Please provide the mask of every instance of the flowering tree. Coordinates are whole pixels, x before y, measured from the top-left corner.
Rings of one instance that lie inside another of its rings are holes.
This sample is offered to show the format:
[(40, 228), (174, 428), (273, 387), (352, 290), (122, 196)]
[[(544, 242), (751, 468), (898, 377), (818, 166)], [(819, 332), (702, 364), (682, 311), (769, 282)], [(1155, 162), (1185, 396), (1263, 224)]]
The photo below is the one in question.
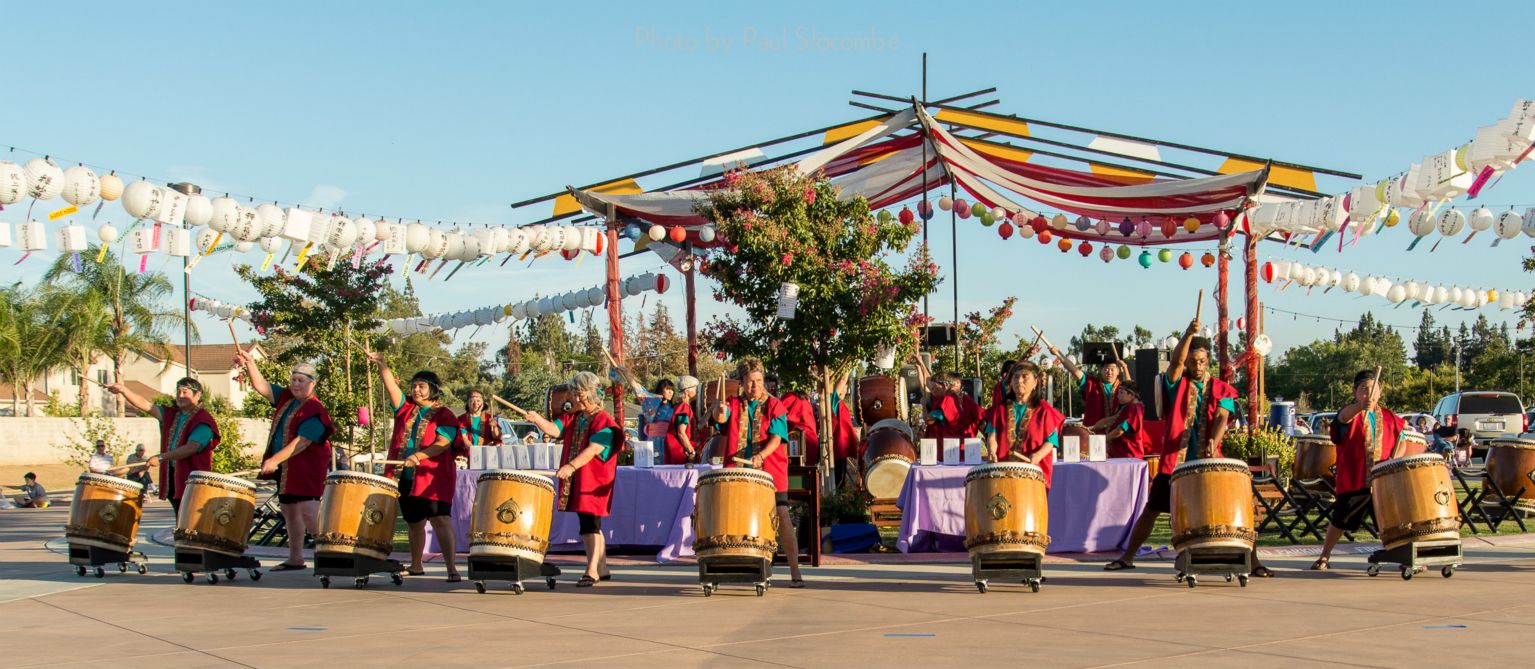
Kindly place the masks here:
[(984, 319), (979, 312), (969, 312), (961, 326), (959, 335), (961, 344), (967, 354), (974, 362), (976, 376), (980, 376), (982, 362), (986, 354), (996, 348), (998, 334), (1006, 320), (1013, 315), (1012, 308), (1018, 298), (1009, 296), (1000, 305), (991, 309)]
[[(835, 186), (787, 167), (761, 172), (732, 172), (725, 177), (726, 186), (713, 192), (698, 212), (713, 222), (727, 246), (711, 254), (700, 269), (719, 284), (714, 298), (739, 306), (746, 316), (715, 318), (703, 332), (709, 346), (730, 356), (760, 356), (788, 387), (817, 388), (820, 393), (820, 434), (831, 435), (829, 398), (837, 381), (858, 363), (893, 348), (900, 360), (916, 348), (918, 328), (923, 318), (914, 304), (938, 285), (937, 268), (923, 247), (910, 248), (919, 227), (886, 215), (874, 216), (863, 197), (843, 198)], [(798, 285), (798, 303), (793, 319), (777, 318), (780, 285)], [(912, 251), (901, 268), (892, 266), (892, 255)], [(829, 448), (829, 438), (823, 440), (823, 455)]]

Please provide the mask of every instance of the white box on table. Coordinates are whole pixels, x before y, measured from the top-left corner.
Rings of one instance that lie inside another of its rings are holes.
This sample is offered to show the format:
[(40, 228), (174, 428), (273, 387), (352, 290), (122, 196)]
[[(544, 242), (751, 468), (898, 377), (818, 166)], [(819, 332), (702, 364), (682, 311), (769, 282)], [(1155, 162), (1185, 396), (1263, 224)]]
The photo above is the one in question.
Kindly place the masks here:
[(936, 465), (938, 462), (938, 447), (936, 439), (926, 438), (920, 440), (919, 449), (919, 464), (924, 465)]
[(485, 455), (486, 447), (478, 446), (474, 446), (469, 449), (469, 469), (476, 470), (483, 470), (488, 469), (485, 465)]
[(487, 448), (495, 449), (498, 468), (503, 469), (519, 469), (523, 468), (517, 456), (516, 445), (502, 445)]
[(555, 468), (553, 461), (553, 444), (534, 444), (531, 449), (532, 451), (532, 459), (531, 468), (539, 470), (551, 470)]
[(1061, 462), (1078, 462), (1080, 459), (1080, 437), (1076, 436), (1066, 436), (1062, 438), (1061, 457)]
[(977, 465), (982, 464), (982, 453), (984, 449), (984, 443), (982, 439), (978, 438), (971, 438), (965, 440), (963, 444), (963, 463), (967, 465)]
[(943, 464), (957, 464), (961, 462), (963, 453), (963, 445), (961, 441), (957, 439), (945, 439), (943, 442)]
[(1094, 462), (1102, 462), (1106, 461), (1106, 450), (1107, 440), (1105, 435), (1099, 435), (1095, 434), (1089, 436), (1089, 461)]
[(633, 439), (629, 439), (629, 446), (634, 454), (633, 461), (636, 468), (652, 468), (655, 464), (655, 454), (654, 445), (650, 442)]

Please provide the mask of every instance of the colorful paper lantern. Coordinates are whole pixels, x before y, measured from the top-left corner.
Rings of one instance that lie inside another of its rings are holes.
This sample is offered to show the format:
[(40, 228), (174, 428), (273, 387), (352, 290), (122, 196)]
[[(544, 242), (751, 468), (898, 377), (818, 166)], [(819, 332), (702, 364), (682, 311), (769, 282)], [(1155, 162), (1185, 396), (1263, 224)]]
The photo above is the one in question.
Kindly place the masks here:
[(681, 244), (687, 240), (687, 231), (682, 225), (674, 225), (669, 232), (669, 237), (672, 242)]
[(934, 214), (934, 210), (932, 202), (929, 200), (924, 199), (919, 201), (917, 204), (917, 213), (924, 221), (931, 220)]
[(1069, 221), (1064, 214), (1056, 214), (1051, 220), (1050, 224), (1053, 230), (1062, 231), (1069, 225)]
[(1108, 235), (1110, 228), (1108, 221), (1105, 219), (1101, 219), (1095, 224), (1094, 231), (1100, 236), (1104, 236)]
[(1158, 251), (1157, 258), (1159, 262), (1166, 263), (1171, 261), (1173, 257), (1171, 250), (1167, 249), (1162, 249)]
[(1115, 258), (1114, 250), (1106, 244), (1099, 250), (1099, 258), (1106, 263), (1110, 262)]
[(1188, 252), (1183, 252), (1178, 258), (1178, 264), (1182, 269), (1187, 270), (1192, 267), (1194, 260), (1192, 255)]
[(876, 217), (877, 220), (882, 223), (888, 223), (892, 218), (892, 214), (886, 209), (882, 209), (877, 212)]
[(983, 203), (976, 202), (971, 205), (970, 210), (971, 215), (979, 218), (986, 214), (989, 214), (989, 210)]
[(1142, 218), (1136, 225), (1135, 230), (1135, 234), (1143, 239), (1149, 237), (1152, 231), (1152, 226), (1146, 219)]
[(1051, 240), (1053, 236), (1050, 230), (1047, 228), (1038, 232), (1038, 239), (1041, 244), (1048, 244)]
[(1138, 257), (1138, 263), (1144, 268), (1150, 268), (1154, 261), (1150, 251), (1143, 250)]
[(1077, 246), (1079, 254), (1085, 258), (1089, 256), (1092, 252), (1093, 247), (1091, 243), (1085, 240), (1084, 240)]
[(998, 235), (1004, 240), (1010, 239), (1014, 231), (1014, 229), (1011, 223), (1004, 221), (998, 228)]
[(1172, 238), (1176, 233), (1178, 227), (1177, 222), (1171, 219), (1166, 219), (1161, 225), (1161, 232), (1165, 238)]
[(1128, 218), (1124, 218), (1118, 225), (1118, 232), (1125, 237), (1129, 237), (1134, 234), (1135, 226), (1133, 222)]
[(938, 200), (939, 209), (946, 211), (950, 211), (952, 209), (954, 201), (950, 196), (941, 196)]
[(996, 221), (990, 210), (982, 209), (979, 214), (975, 215), (983, 226), (990, 227)]
[(960, 219), (966, 219), (970, 218), (973, 212), (968, 203), (963, 200), (956, 200), (953, 207), (953, 213)]
[(1208, 253), (1203, 254), (1200, 260), (1202, 265), (1205, 267), (1212, 267), (1216, 261), (1214, 254), (1206, 252)]
[(1058, 249), (1063, 253), (1069, 252), (1072, 249), (1073, 245), (1070, 239), (1062, 237), (1057, 242)]
[(121, 179), (114, 174), (99, 176), (100, 188), (100, 196), (102, 200), (109, 201), (114, 201), (118, 199), (122, 196), (124, 189), (124, 185)]
[(1126, 245), (1121, 244), (1116, 250), (1116, 254), (1119, 259), (1128, 259), (1133, 251)]
[(915, 213), (908, 207), (903, 207), (899, 213), (898, 216), (898, 221), (904, 225), (911, 225), (915, 220)]
[(1192, 234), (1197, 232), (1200, 226), (1200, 222), (1198, 218), (1193, 217), (1189, 217), (1183, 221), (1183, 226), (1185, 231)]
[(1090, 220), (1085, 216), (1079, 215), (1075, 220), (1074, 225), (1077, 230), (1084, 232), (1090, 229), (1092, 224)]

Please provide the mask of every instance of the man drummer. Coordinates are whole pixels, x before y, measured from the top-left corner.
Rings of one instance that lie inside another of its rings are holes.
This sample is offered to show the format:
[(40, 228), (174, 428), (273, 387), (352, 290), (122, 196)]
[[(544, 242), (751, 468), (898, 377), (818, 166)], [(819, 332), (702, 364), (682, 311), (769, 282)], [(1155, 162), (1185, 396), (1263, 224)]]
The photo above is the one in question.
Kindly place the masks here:
[(111, 393), (121, 395), (128, 404), (140, 412), (155, 418), (160, 422), (161, 452), (148, 459), (148, 467), (160, 467), (159, 496), (169, 500), (175, 513), (179, 514), (179, 505), (190, 473), (197, 471), (211, 471), (213, 454), (220, 442), (220, 433), (216, 421), (201, 405), (203, 398), (203, 387), (197, 380), (187, 377), (177, 381), (174, 402), (172, 407), (159, 407), (130, 390), (119, 381), (103, 386)]
[[(928, 420), (924, 437), (937, 439), (937, 450), (941, 457), (944, 452), (945, 440), (951, 439), (961, 441), (975, 436), (980, 420), (980, 409), (975, 400), (961, 390), (961, 379), (952, 372), (945, 371), (936, 374), (926, 381), (922, 406)], [(923, 373), (919, 366), (919, 377)]]
[(1044, 473), (1046, 490), (1050, 489), (1055, 449), (1060, 445), (1060, 431), (1064, 423), (1064, 416), (1044, 399), (1043, 373), (1035, 362), (1023, 361), (1013, 365), (1007, 378), (1009, 392), (1004, 397), (1004, 402), (989, 407), (982, 422), (981, 430), (986, 437), (986, 460), (993, 462), (1022, 462), (1037, 465)]
[(274, 407), (271, 425), (262, 456), (261, 477), (277, 480), (278, 500), (288, 536), (289, 557), (270, 571), (300, 570), (306, 568), (303, 551), (306, 534), (313, 534), (318, 525), (318, 509), (332, 457), (332, 448), (327, 439), (334, 431), (334, 424), (326, 408), (316, 395), (318, 370), (312, 365), (304, 363), (291, 367), (288, 387), (268, 383), (249, 354), (238, 352), (234, 363), (244, 369), (253, 390)]
[(1083, 397), (1083, 417), (1082, 424), (1095, 433), (1102, 433), (1109, 429), (1119, 407), (1116, 389), (1122, 381), (1131, 378), (1126, 364), (1117, 358), (1112, 362), (1100, 365), (1097, 374), (1087, 373), (1052, 345), (1048, 350), (1067, 370), (1076, 384)]
[[(452, 448), (458, 436), (457, 418), (442, 403), (441, 381), (435, 373), (427, 370), (418, 371), (410, 380), (410, 395), (405, 395), (392, 371), (380, 353), (370, 351), (366, 354), (379, 368), (383, 385), (394, 411), (393, 425), (388, 460), (403, 461), (399, 469), (399, 511), (407, 525), (411, 556), (407, 575), (424, 575), (423, 558), (426, 543), (425, 528), (430, 522), (447, 569), (447, 583), (462, 581), (456, 567), (455, 554), (456, 532), (451, 522), (456, 480), (456, 468)], [(386, 467), (386, 476), (395, 474), (395, 466)]]
[(749, 466), (769, 473), (774, 480), (780, 541), (789, 564), (791, 576), (790, 588), (803, 588), (804, 583), (800, 572), (797, 537), (789, 512), (786, 441), (789, 436), (787, 414), (781, 403), (767, 392), (764, 366), (759, 359), (747, 358), (738, 362), (737, 373), (740, 384), (740, 396), (726, 398), (725, 404), (716, 404), (711, 413), (715, 431), (726, 438), (724, 461), (727, 466), (736, 466), (735, 458), (749, 459)]
[(1363, 370), (1354, 376), (1354, 402), (1340, 409), (1331, 427), (1331, 438), (1336, 447), (1336, 498), (1329, 514), (1328, 525), (1320, 557), (1311, 567), (1312, 571), (1330, 569), (1330, 554), (1344, 533), (1359, 530), (1367, 513), (1372, 509), (1373, 503), (1368, 483), (1369, 472), (1380, 456), (1391, 459), (1404, 456), (1405, 444), (1400, 438), (1405, 425), (1404, 420), (1379, 404), (1381, 389), (1374, 370)]
[(1114, 392), (1119, 409), (1108, 421), (1108, 431), (1106, 436), (1108, 443), (1107, 458), (1142, 458), (1150, 447), (1150, 436), (1144, 430), (1144, 406), (1139, 398), (1138, 385), (1132, 380), (1124, 380), (1116, 387)]
[[(1171, 512), (1171, 476), (1182, 461), (1221, 457), (1220, 447), (1229, 421), (1235, 410), (1236, 390), (1210, 374), (1210, 343), (1203, 338), (1195, 339), (1201, 325), (1197, 318), (1191, 322), (1172, 354), (1165, 377), (1164, 393), (1169, 399), (1164, 446), (1158, 475), (1153, 479), (1147, 502), (1134, 526), (1125, 551), (1121, 557), (1105, 566), (1105, 570), (1113, 571), (1133, 568), (1135, 556), (1152, 531), (1159, 516)], [(1260, 563), (1255, 547), (1252, 553), (1252, 577), (1273, 577), (1273, 572)]]
[(622, 428), (603, 407), (603, 395), (599, 376), (583, 370), (575, 374), (567, 384), (575, 396), (571, 411), (551, 421), (535, 412), (525, 412), (525, 416), (541, 430), (562, 442), (561, 463), (556, 473), (561, 482), (557, 510), (577, 513), (580, 534), (587, 554), (587, 568), (576, 587), (590, 587), (611, 578), (606, 558), (605, 538), (602, 532), (602, 518), (610, 515), (619, 452), (623, 443)]

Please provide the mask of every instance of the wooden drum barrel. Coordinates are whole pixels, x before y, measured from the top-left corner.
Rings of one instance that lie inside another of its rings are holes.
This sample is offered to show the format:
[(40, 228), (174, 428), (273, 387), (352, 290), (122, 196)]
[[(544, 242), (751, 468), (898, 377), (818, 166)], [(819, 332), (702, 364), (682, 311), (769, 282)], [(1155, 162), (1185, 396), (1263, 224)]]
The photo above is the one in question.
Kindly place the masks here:
[(1336, 458), (1336, 447), (1328, 435), (1309, 434), (1294, 436), (1296, 453), (1292, 466), (1292, 478), (1299, 480), (1306, 481), (1321, 479), (1331, 485), (1335, 485)]
[(1191, 548), (1237, 548), (1251, 550), (1256, 539), (1253, 511), (1251, 474), (1247, 464), (1241, 460), (1211, 458), (1191, 460), (1180, 465), (1175, 469), (1171, 479), (1171, 523), (1173, 547), (1180, 552)]
[[(716, 379), (705, 382), (701, 391), (697, 397), (701, 402), (699, 416), (703, 415), (715, 404), (719, 402), (721, 380)], [(724, 396), (727, 400), (731, 397), (737, 397), (740, 393), (740, 382), (735, 379), (724, 379)]]
[(141, 507), (144, 490), (142, 484), (125, 479), (94, 473), (82, 473), (77, 480), (76, 491), (70, 506), (70, 515), (66, 530), (67, 543), (78, 546), (90, 546), (128, 554), (136, 540), (135, 536), (141, 517)]
[(575, 392), (565, 384), (551, 386), (546, 395), (546, 403), (544, 416), (551, 421), (574, 410), (574, 404), (576, 397)]
[(327, 476), (317, 520), (317, 527), (314, 535), (316, 552), (355, 554), (386, 561), (392, 551), (399, 494), (396, 482), (388, 478), (361, 472), (337, 471)]
[(899, 497), (911, 467), (917, 459), (910, 426), (897, 419), (888, 419), (873, 425), (865, 439), (862, 459), (865, 487), (875, 499), (893, 499)]
[(176, 548), (209, 551), (237, 557), (243, 556), (254, 520), (257, 486), (243, 479), (206, 471), (197, 471), (190, 473), (180, 505), (174, 537)]
[(1384, 548), (1388, 550), (1416, 541), (1450, 540), (1459, 538), (1459, 517), (1457, 501), (1447, 464), (1440, 455), (1426, 454), (1393, 459), (1377, 464), (1370, 471), (1370, 489), (1373, 500), (1375, 518)]
[(1409, 429), (1404, 429), (1399, 437), (1402, 443), (1404, 457), (1405, 456), (1424, 454), (1428, 452), (1428, 443), (1427, 439), (1423, 433)]
[(696, 490), (694, 551), (699, 560), (722, 558), (752, 558), (771, 561), (777, 548), (778, 515), (776, 511), (775, 486), (771, 475), (763, 471), (739, 467), (706, 471), (699, 474)]
[(875, 375), (860, 378), (856, 385), (855, 417), (859, 425), (871, 426), (881, 421), (891, 419), (908, 420), (907, 392), (904, 377)]
[(721, 459), (720, 465), (725, 464), (723, 460), (726, 455), (726, 451), (728, 447), (728, 439), (723, 435), (717, 434), (710, 437), (705, 443), (703, 448), (699, 453), (699, 463), (711, 464), (714, 457)]
[(542, 563), (548, 546), (554, 502), (554, 482), (547, 477), (525, 472), (504, 469), (485, 471), (477, 479), (476, 498), (470, 521), (469, 554), (475, 557), (521, 558), (537, 563)]
[(1506, 496), (1511, 497), (1523, 491), (1522, 495), (1515, 507), (1526, 513), (1535, 512), (1535, 440), (1512, 438), (1490, 439), (1486, 460), (1486, 479), (1493, 481)]
[(1048, 534), (1048, 507), (1043, 471), (1035, 465), (1022, 463), (997, 463), (975, 466), (965, 478), (965, 506), (966, 548), (971, 556), (1012, 552), (1045, 553), (1050, 541)]

